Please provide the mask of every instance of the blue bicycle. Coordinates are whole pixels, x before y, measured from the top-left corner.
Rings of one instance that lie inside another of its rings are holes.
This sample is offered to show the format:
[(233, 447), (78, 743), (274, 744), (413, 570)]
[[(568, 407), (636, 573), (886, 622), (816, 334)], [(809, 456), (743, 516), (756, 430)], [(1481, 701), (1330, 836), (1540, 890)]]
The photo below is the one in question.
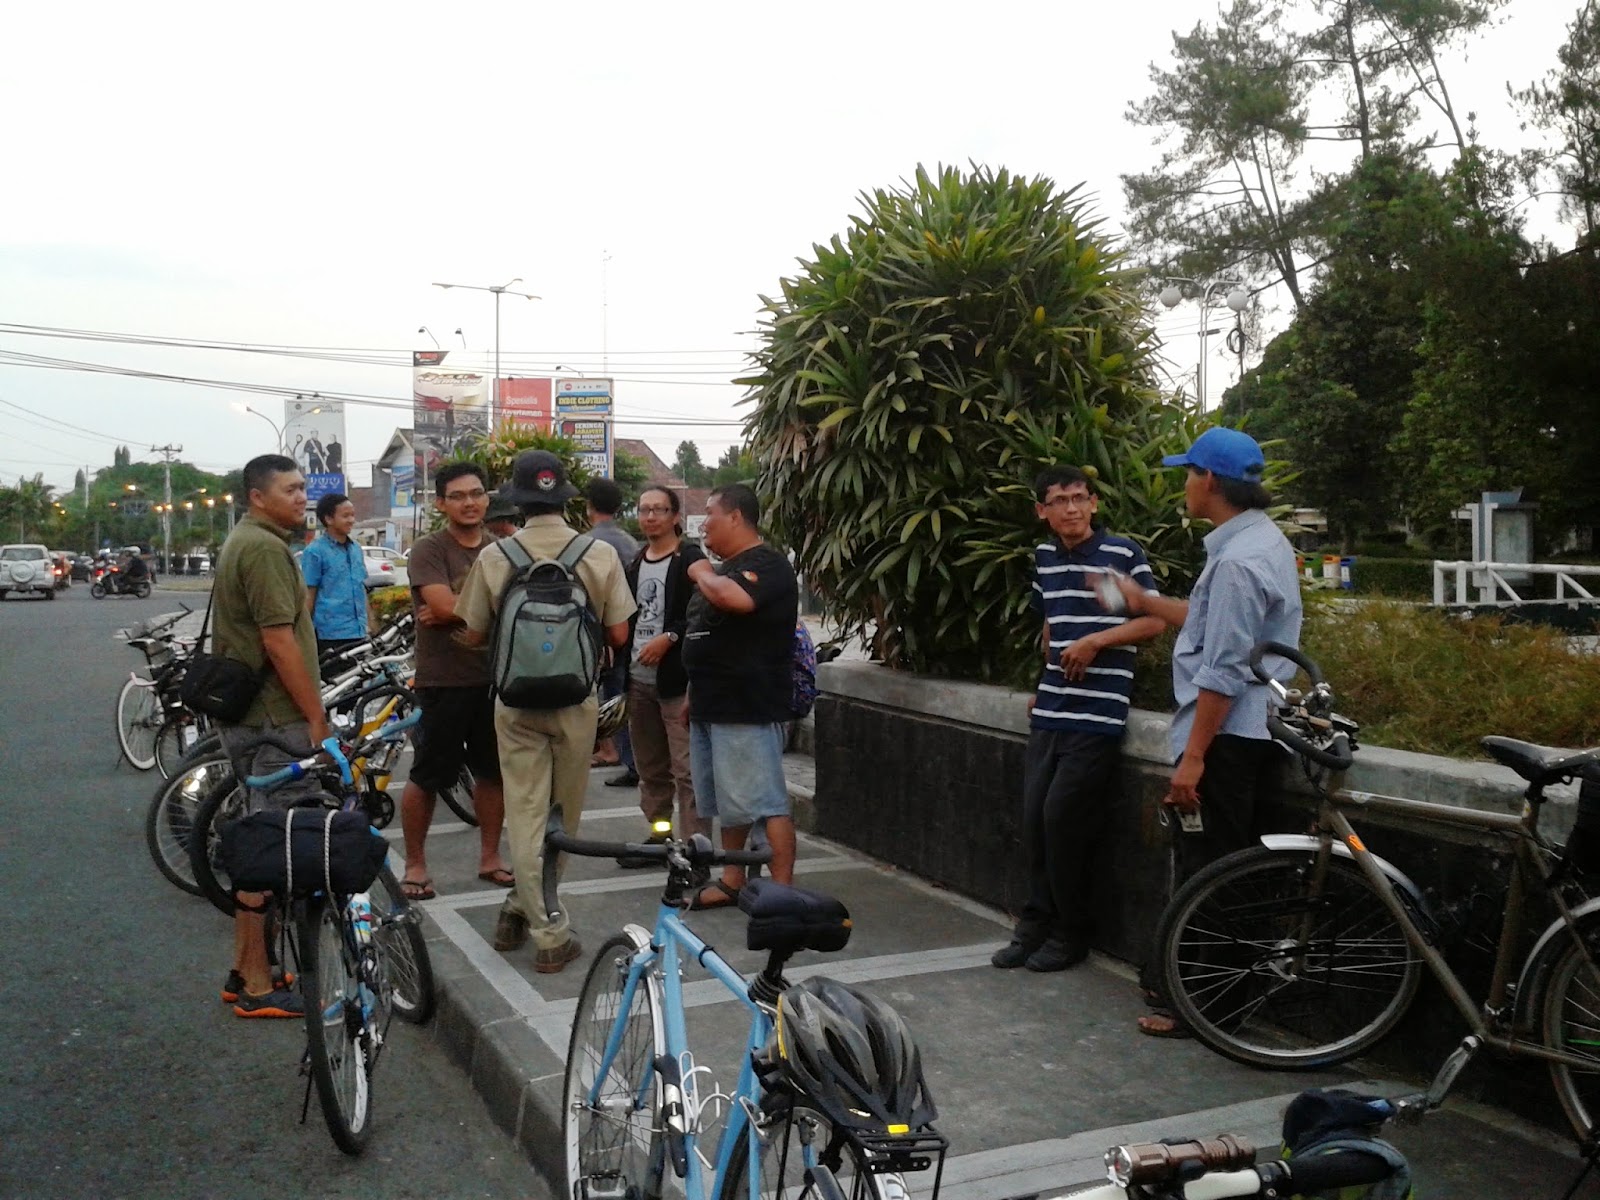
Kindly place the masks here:
[[(670, 1184), (688, 1200), (906, 1200), (906, 1174), (934, 1170), (931, 1196), (936, 1196), (948, 1142), (931, 1125), (936, 1116), (914, 1041), (895, 1010), (865, 993), (821, 977), (790, 985), (783, 966), (798, 950), (837, 951), (850, 939), (849, 912), (832, 896), (754, 878), (740, 892), (739, 906), (748, 916), (747, 948), (768, 952), (766, 968), (748, 981), (691, 930), (681, 915), (711, 868), (726, 864), (754, 866), (768, 861), (771, 852), (715, 850), (703, 835), (657, 844), (583, 842), (567, 833), (555, 806), (545, 840), (544, 907), (556, 915), (557, 854), (610, 858), (626, 855), (660, 861), (668, 872), (653, 932), (631, 924), (601, 946), (578, 999), (566, 1066), (563, 1101), (567, 1172), (573, 1200), (657, 1200)], [(745, 1055), (732, 1093), (702, 1093), (700, 1068), (688, 1044), (680, 967), (696, 962), (741, 1002), (750, 1016)], [(726, 1120), (713, 1148), (702, 1149), (701, 1139), (725, 1102)]]

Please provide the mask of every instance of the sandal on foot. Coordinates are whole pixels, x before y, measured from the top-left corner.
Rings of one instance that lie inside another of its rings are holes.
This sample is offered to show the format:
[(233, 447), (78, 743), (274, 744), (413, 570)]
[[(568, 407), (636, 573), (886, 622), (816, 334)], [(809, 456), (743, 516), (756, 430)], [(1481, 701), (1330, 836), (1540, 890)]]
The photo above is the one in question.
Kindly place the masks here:
[(1151, 1037), (1173, 1039), (1186, 1039), (1191, 1036), (1190, 1032), (1173, 1013), (1160, 1010), (1153, 1010), (1138, 1019), (1137, 1028), (1140, 1033)]
[(400, 885), (402, 898), (409, 902), (418, 902), (433, 899), (436, 894), (430, 879), (416, 880), (402, 879)]
[(507, 868), (502, 867), (491, 870), (478, 872), (478, 878), (482, 881), (487, 882), (503, 888), (511, 888), (516, 884), (513, 872)]
[[(731, 886), (719, 879), (711, 882), (709, 886), (697, 894), (689, 905), (690, 911), (702, 911), (732, 906), (736, 906), (741, 889)], [(719, 894), (724, 898), (709, 902), (706, 899), (708, 893), (712, 895)]]

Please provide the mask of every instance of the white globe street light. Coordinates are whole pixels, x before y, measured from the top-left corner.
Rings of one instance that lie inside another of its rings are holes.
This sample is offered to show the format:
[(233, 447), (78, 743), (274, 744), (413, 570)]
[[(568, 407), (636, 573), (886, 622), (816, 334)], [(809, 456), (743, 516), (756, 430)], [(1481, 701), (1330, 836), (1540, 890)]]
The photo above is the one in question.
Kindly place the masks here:
[(1219, 298), (1236, 314), (1241, 314), (1250, 302), (1250, 292), (1240, 281), (1232, 279), (1197, 279), (1186, 277), (1170, 277), (1158, 295), (1159, 302), (1170, 311), (1191, 294), (1199, 302), (1201, 311), (1200, 348), (1196, 382), (1197, 404), (1201, 412), (1205, 412), (1207, 397), (1207, 337), (1221, 331), (1208, 328), (1210, 310)]

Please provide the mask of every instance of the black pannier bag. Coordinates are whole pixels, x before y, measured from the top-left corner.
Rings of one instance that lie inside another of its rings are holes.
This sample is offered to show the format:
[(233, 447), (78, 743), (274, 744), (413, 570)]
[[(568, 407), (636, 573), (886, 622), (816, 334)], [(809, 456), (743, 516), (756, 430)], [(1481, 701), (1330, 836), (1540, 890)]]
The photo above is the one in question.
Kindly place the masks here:
[(224, 827), (221, 834), (221, 855), (233, 889), (245, 891), (270, 891), (280, 895), (318, 890), (349, 895), (369, 889), (386, 862), (388, 841), (371, 828), (365, 813), (314, 808), (254, 812)]

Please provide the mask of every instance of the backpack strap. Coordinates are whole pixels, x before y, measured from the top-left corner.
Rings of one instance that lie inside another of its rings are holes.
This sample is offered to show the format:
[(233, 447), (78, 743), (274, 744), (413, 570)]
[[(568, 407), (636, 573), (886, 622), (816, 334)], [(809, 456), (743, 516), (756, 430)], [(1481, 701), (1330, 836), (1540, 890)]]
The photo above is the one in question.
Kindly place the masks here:
[(507, 558), (513, 569), (513, 577), (522, 573), (533, 565), (533, 561), (526, 551), (520, 544), (515, 536), (500, 539), (496, 544)]
[(577, 566), (597, 540), (588, 535), (576, 534), (565, 546), (556, 560), (561, 565), (570, 573), (574, 573)]

